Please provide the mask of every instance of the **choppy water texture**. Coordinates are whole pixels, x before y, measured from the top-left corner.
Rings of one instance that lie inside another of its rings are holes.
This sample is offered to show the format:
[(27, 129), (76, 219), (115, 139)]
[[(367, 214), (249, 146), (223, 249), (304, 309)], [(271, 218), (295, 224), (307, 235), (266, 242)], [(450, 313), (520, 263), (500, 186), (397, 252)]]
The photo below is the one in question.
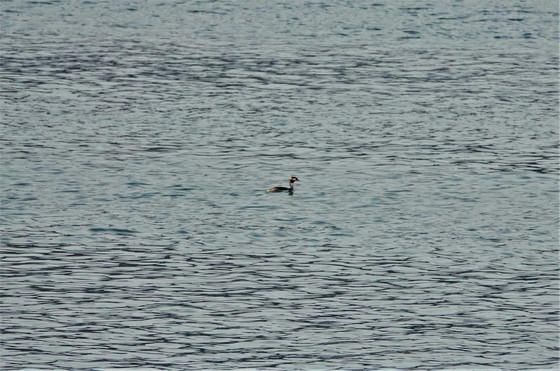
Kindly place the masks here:
[[(194, 369), (269, 368), (549, 368), (558, 368), (558, 3), (554, 1), (447, 2), (403, 1), (163, 1), (6, 1), (1, 1), (1, 289), (1, 368), (169, 367)], [(292, 174), (301, 179), (293, 195), (264, 193), (269, 186), (285, 185)]]

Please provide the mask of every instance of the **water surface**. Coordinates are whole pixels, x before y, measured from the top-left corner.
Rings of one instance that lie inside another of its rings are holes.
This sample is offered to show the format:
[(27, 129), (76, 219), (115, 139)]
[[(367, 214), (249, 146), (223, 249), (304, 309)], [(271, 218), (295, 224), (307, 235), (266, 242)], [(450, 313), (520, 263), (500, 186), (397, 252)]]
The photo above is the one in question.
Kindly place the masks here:
[[(558, 368), (558, 10), (556, 2), (405, 2), (287, 2), (199, 2), (4, 1), (0, 4), (1, 132), (1, 364), (3, 369), (145, 367), (203, 369), (264, 368), (290, 369), (465, 368)], [(269, 186), (286, 185), (291, 174), (301, 178), (293, 195), (264, 193)]]

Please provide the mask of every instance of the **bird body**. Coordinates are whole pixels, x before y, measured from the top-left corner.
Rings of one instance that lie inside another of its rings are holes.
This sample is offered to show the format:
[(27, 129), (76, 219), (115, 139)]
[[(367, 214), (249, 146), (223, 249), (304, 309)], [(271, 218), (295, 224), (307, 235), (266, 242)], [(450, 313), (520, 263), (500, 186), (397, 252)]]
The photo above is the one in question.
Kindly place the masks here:
[(293, 185), (294, 182), (299, 180), (297, 177), (293, 176), (290, 179), (289, 183), (289, 187), (283, 187), (281, 186), (273, 187), (269, 189), (267, 189), (267, 192), (277, 192), (288, 191), (291, 193), (293, 193), (294, 186)]

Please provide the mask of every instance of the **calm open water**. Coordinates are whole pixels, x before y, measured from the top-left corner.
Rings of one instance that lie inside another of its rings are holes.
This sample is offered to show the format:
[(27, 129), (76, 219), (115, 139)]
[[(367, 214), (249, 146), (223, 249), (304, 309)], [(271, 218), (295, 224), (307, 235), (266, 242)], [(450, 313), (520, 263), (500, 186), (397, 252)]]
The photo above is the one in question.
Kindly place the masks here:
[[(0, 2), (1, 214), (1, 369), (142, 367), (204, 369), (259, 368), (290, 369), (465, 368), (559, 368), (558, 293), (558, 1), (274, 1), (5, 1)], [(267, 187), (286, 184), (291, 174), (301, 178), (294, 193), (266, 194)]]

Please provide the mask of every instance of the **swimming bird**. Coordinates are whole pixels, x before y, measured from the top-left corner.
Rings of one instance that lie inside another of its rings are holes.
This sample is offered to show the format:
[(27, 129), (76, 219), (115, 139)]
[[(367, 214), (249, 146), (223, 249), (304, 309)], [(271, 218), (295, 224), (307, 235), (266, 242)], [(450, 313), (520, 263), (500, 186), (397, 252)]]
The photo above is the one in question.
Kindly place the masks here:
[(267, 189), (267, 192), (274, 192), (289, 191), (290, 194), (292, 194), (294, 188), (293, 183), (300, 180), (297, 177), (293, 176), (292, 176), (289, 181), (289, 187), (280, 187), (282, 186), (273, 187), (269, 189)]

